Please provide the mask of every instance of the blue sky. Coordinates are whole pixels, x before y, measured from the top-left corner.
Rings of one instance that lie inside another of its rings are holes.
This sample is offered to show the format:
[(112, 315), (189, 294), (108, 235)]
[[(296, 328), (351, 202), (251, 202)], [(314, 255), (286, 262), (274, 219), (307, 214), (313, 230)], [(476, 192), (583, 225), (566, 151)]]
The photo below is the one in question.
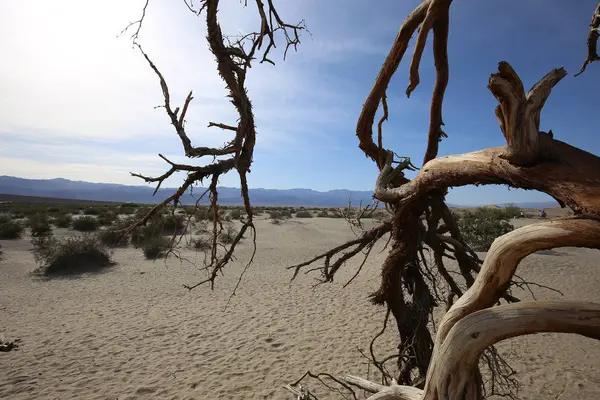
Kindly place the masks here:
[[(128, 172), (159, 176), (167, 166), (156, 156), (159, 152), (176, 161), (185, 161), (179, 141), (163, 110), (153, 108), (162, 101), (158, 80), (126, 36), (116, 37), (123, 27), (139, 17), (144, 0), (89, 2), (70, 0), (17, 2), (0, 0), (0, 88), (0, 174), (34, 178), (64, 178), (97, 182), (144, 184)], [(420, 1), (278, 0), (280, 15), (292, 23), (304, 18), (312, 35), (305, 35), (297, 53), (290, 53), (285, 63), (278, 52), (275, 65), (255, 65), (248, 78), (249, 93), (254, 105), (258, 135), (253, 168), (248, 180), (251, 187), (371, 190), (378, 170), (358, 149), (355, 128), (358, 113), (402, 21)], [(444, 103), (445, 131), (450, 135), (440, 146), (440, 155), (463, 153), (505, 144), (494, 114), (495, 100), (487, 88), (487, 80), (501, 59), (511, 63), (528, 88), (552, 68), (565, 67), (570, 74), (555, 88), (542, 113), (542, 130), (552, 129), (556, 138), (600, 155), (600, 141), (596, 133), (597, 97), (600, 87), (600, 64), (592, 64), (584, 75), (573, 78), (585, 56), (587, 29), (597, 0), (519, 0), (501, 1), (455, 0), (452, 6), (449, 44), (450, 80)], [(174, 106), (180, 105), (191, 88), (195, 97), (188, 115), (188, 133), (194, 145), (219, 145), (231, 139), (227, 132), (205, 127), (210, 120), (235, 125), (236, 115), (225, 95), (224, 83), (216, 76), (213, 58), (205, 43), (204, 21), (191, 15), (182, 1), (152, 0), (140, 40), (170, 84)], [(390, 117), (384, 128), (384, 146), (411, 157), (418, 167), (426, 146), (431, 90), (435, 81), (430, 38), (421, 65), (421, 84), (408, 100), (404, 94), (407, 84), (409, 57), (403, 61), (388, 90)], [(450, 203), (477, 204), (548, 200), (547, 195), (498, 187), (454, 188), (447, 197)], [(255, 7), (244, 9), (238, 1), (221, 1), (223, 31), (233, 34), (256, 28)], [(235, 173), (220, 179), (224, 186), (238, 186)], [(178, 185), (181, 175), (167, 182), (168, 186)]]

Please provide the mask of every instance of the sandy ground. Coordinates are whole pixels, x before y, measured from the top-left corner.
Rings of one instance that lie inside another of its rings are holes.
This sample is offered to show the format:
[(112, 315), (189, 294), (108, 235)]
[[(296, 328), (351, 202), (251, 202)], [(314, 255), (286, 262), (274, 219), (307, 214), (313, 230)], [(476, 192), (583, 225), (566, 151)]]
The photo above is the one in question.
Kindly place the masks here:
[[(290, 220), (278, 226), (265, 221), (258, 221), (258, 251), (255, 261), (226, 310), (227, 300), (250, 253), (250, 240), (245, 241), (238, 254), (239, 262), (231, 266), (212, 292), (204, 286), (190, 292), (181, 286), (204, 278), (204, 273), (187, 264), (174, 260), (153, 262), (145, 260), (139, 249), (117, 249), (113, 255), (118, 264), (104, 273), (69, 279), (39, 280), (28, 273), (35, 268), (29, 240), (1, 241), (6, 255), (0, 263), (0, 334), (7, 340), (21, 339), (19, 350), (0, 354), (0, 399), (292, 399), (281, 386), (294, 380), (308, 369), (340, 375), (348, 373), (367, 377), (367, 368), (357, 349), (366, 349), (371, 338), (380, 327), (385, 311), (369, 304), (366, 296), (378, 286), (380, 264), (385, 254), (374, 253), (356, 281), (343, 290), (342, 285), (354, 273), (357, 262), (348, 263), (336, 282), (313, 289), (313, 277), (301, 276), (289, 286), (291, 274), (285, 267), (305, 260), (319, 252), (353, 237), (343, 220), (316, 218), (309, 220)], [(600, 343), (574, 335), (538, 334), (504, 342), (499, 346), (517, 371), (522, 399), (600, 399)], [(533, 255), (524, 260), (519, 272), (522, 276), (561, 290), (567, 298), (600, 302), (600, 284), (599, 251), (565, 248)], [(380, 354), (393, 352), (395, 335), (393, 327), (380, 341)], [(539, 288), (539, 298), (558, 298), (558, 294)], [(185, 255), (192, 260), (200, 256), (191, 251)], [(57, 236), (71, 233), (58, 229)], [(321, 398), (340, 398), (330, 394)]]

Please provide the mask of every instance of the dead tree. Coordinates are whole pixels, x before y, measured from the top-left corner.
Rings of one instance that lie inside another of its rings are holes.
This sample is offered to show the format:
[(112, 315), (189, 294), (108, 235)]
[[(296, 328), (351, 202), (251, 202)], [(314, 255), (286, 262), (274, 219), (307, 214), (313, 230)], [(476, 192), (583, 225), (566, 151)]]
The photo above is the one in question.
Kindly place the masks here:
[[(405, 20), (363, 106), (356, 129), (360, 149), (377, 164), (380, 172), (375, 184), (374, 198), (386, 204), (393, 217), (353, 240), (292, 268), (295, 276), (308, 265), (321, 261), (324, 265), (308, 270), (320, 273), (322, 282), (331, 282), (347, 260), (364, 251), (367, 255), (376, 242), (389, 233), (391, 241), (388, 255), (382, 266), (380, 288), (370, 296), (373, 303), (386, 306), (395, 320), (400, 336), (397, 358), (398, 374), (380, 384), (351, 376), (340, 379), (329, 376), (344, 388), (358, 387), (374, 394), (368, 399), (479, 399), (483, 397), (483, 377), (479, 367), (480, 358), (490, 352), (494, 356), (492, 344), (507, 338), (538, 332), (566, 332), (600, 339), (600, 304), (547, 301), (519, 302), (508, 293), (519, 262), (528, 255), (540, 250), (563, 246), (600, 248), (600, 158), (555, 139), (552, 133), (539, 131), (541, 110), (552, 89), (567, 73), (561, 68), (552, 70), (526, 92), (518, 75), (507, 62), (500, 62), (496, 73), (491, 74), (488, 87), (499, 103), (496, 114), (507, 145), (461, 155), (437, 157), (439, 144), (447, 136), (443, 129), (442, 108), (444, 93), (449, 79), (447, 49), (450, 0), (424, 0)], [(237, 126), (209, 123), (234, 132), (234, 139), (219, 150), (192, 146), (185, 130), (184, 119), (191, 95), (187, 98), (181, 111), (171, 108), (168, 87), (162, 75), (146, 54), (142, 53), (158, 77), (164, 94), (165, 108), (188, 157), (217, 156), (229, 157), (204, 166), (180, 165), (169, 162), (171, 169), (159, 178), (141, 177), (148, 182), (161, 182), (175, 171), (188, 171), (188, 177), (176, 193), (155, 208), (140, 223), (144, 223), (165, 204), (176, 202), (193, 183), (210, 177), (209, 191), (215, 215), (213, 235), (219, 232), (217, 179), (232, 169), (238, 172), (248, 219), (234, 243), (219, 255), (215, 236), (207, 281), (213, 284), (218, 274), (230, 259), (236, 244), (247, 228), (254, 231), (246, 174), (249, 170), (256, 136), (251, 105), (244, 84), (246, 74), (261, 47), (267, 42), (261, 61), (270, 61), (267, 56), (279, 32), (284, 34), (287, 49), (298, 44), (302, 24), (289, 25), (282, 21), (271, 0), (255, 0), (261, 20), (260, 30), (232, 41), (222, 36), (217, 17), (218, 0), (202, 0), (193, 12), (205, 14), (210, 48), (217, 60), (217, 69), (227, 86), (240, 118)], [(481, 184), (500, 184), (548, 193), (562, 206), (573, 209), (574, 217), (551, 220), (517, 229), (497, 239), (482, 262), (465, 242), (453, 216), (443, 200), (449, 187)], [(436, 70), (436, 80), (432, 95), (427, 148), (419, 174), (410, 181), (403, 172), (413, 167), (410, 159), (397, 157), (393, 151), (383, 146), (383, 124), (387, 117), (386, 89), (406, 51), (413, 33), (418, 32), (410, 68), (407, 96), (418, 86), (420, 61), (429, 31), (433, 31), (433, 52)], [(439, 324), (434, 338), (428, 327), (434, 307), (438, 306), (440, 299), (431, 285), (435, 271), (449, 288), (448, 310)], [(582, 69), (597, 59), (598, 13), (595, 9), (588, 44), (588, 55)], [(444, 265), (444, 256), (457, 260), (466, 290), (449, 274)], [(311, 398), (311, 394), (296, 382), (288, 387), (299, 399)], [(374, 136), (375, 114), (381, 106), (383, 113)], [(433, 252), (433, 266), (424, 255), (427, 250)], [(384, 374), (382, 362), (372, 360)], [(324, 375), (306, 373), (319, 379)], [(509, 303), (497, 306), (502, 298)]]

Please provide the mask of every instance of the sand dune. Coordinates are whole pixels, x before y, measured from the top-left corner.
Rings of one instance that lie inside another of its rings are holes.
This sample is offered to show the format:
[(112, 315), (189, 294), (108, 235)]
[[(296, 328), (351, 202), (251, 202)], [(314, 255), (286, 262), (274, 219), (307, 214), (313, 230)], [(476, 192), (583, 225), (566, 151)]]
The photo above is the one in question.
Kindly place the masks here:
[[(205, 286), (190, 292), (181, 286), (204, 278), (204, 273), (187, 264), (174, 260), (152, 262), (144, 259), (140, 251), (131, 248), (115, 250), (114, 258), (119, 263), (104, 273), (69, 279), (41, 280), (28, 275), (35, 266), (28, 240), (2, 242), (6, 254), (0, 264), (0, 335), (8, 339), (21, 338), (20, 350), (0, 354), (0, 399), (291, 399), (281, 386), (294, 380), (308, 369), (340, 375), (350, 373), (367, 377), (367, 368), (357, 349), (366, 347), (383, 320), (384, 310), (368, 304), (367, 295), (378, 286), (380, 264), (386, 253), (375, 252), (355, 282), (343, 290), (342, 285), (354, 272), (357, 262), (348, 263), (337, 282), (312, 289), (314, 278), (302, 275), (289, 286), (290, 272), (284, 268), (354, 236), (342, 220), (316, 218), (309, 220), (291, 220), (278, 225), (258, 220), (258, 252), (237, 293), (224, 311), (228, 298), (251, 251), (250, 239), (241, 246), (237, 262), (228, 269), (213, 291)], [(522, 399), (600, 399), (600, 343), (573, 335), (540, 334), (508, 341), (500, 346), (511, 362), (522, 385)], [(600, 271), (597, 250), (564, 248), (527, 257), (519, 271), (522, 276), (559, 289), (570, 299), (600, 301)], [(379, 341), (381, 352), (392, 352), (396, 344), (393, 328)], [(539, 298), (557, 298), (559, 294), (539, 288)], [(187, 251), (186, 257), (200, 261), (198, 253)], [(323, 398), (339, 398), (325, 392)]]

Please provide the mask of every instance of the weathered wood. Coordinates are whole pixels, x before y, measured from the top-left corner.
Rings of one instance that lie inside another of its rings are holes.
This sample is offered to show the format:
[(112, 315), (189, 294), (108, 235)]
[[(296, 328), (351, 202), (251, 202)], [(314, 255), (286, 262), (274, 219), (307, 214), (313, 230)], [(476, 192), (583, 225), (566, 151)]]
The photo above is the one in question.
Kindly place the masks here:
[(575, 301), (529, 301), (484, 309), (473, 313), (459, 320), (451, 329), (435, 356), (439, 361), (429, 378), (425, 395), (422, 400), (452, 399), (479, 400), (478, 395), (473, 396), (473, 371), (477, 370), (477, 365), (481, 354), (487, 347), (507, 338), (541, 332), (574, 333), (600, 340), (600, 304)]

